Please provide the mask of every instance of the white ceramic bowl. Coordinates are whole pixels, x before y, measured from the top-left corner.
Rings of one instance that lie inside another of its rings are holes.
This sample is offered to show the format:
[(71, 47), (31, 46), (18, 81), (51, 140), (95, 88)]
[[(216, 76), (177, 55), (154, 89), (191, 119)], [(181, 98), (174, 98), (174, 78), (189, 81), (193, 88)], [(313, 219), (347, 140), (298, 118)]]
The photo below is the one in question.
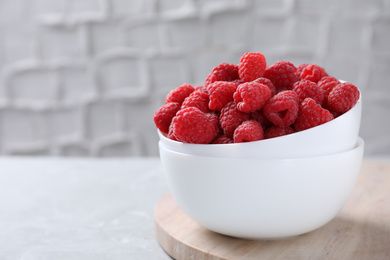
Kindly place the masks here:
[(160, 156), (165, 176), (170, 190), (175, 200), (185, 213), (195, 221), (210, 230), (223, 234), (236, 237), (254, 239), (275, 239), (299, 235), (319, 228), (334, 218), (346, 201), (349, 194), (353, 187), (361, 166), (364, 144), (363, 139), (359, 138), (354, 148), (344, 152), (320, 156), (304, 157), (292, 159), (261, 159), (221, 158), (184, 154), (168, 149), (160, 142)]
[(362, 103), (360, 99), (354, 107), (347, 112), (331, 121), (321, 125), (299, 132), (275, 138), (252, 142), (231, 144), (191, 144), (174, 141), (165, 137), (162, 133), (158, 131), (161, 142), (169, 149), (182, 153), (187, 153), (193, 155), (216, 157), (231, 158), (294, 158), (329, 154), (346, 151), (352, 149), (356, 143), (359, 133), (360, 123), (361, 119)]

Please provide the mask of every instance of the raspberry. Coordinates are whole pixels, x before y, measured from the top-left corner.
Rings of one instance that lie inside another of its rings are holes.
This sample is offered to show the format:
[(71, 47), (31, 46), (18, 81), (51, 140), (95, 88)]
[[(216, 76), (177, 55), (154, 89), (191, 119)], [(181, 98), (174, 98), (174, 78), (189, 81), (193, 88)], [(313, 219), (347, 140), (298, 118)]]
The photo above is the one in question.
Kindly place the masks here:
[(332, 114), (327, 110), (321, 107), (317, 102), (310, 98), (306, 98), (300, 105), (300, 109), (296, 121), (294, 125), (295, 131), (300, 131), (314, 127), (325, 123), (332, 120), (334, 118)]
[(217, 81), (231, 81), (239, 79), (238, 69), (238, 65), (230, 64), (226, 63), (222, 63), (213, 68), (213, 69), (206, 78), (205, 83), (205, 87), (207, 87), (211, 84)]
[(322, 104), (322, 102), (324, 98), (324, 94), (321, 88), (318, 87), (317, 84), (311, 81), (307, 80), (303, 80), (296, 82), (293, 87), (293, 91), (294, 91), (298, 94), (299, 98), (299, 102), (302, 102), (305, 98), (309, 97), (315, 100), (317, 103)]
[(259, 83), (253, 82), (247, 82), (239, 85), (234, 95), (234, 100), (237, 105), (238, 110), (245, 112), (253, 112), (260, 109), (264, 107), (264, 106), (268, 101), (271, 97), (271, 90), (265, 85)]
[(266, 60), (264, 56), (260, 53), (256, 53), (248, 52), (250, 53), (246, 53), (241, 57), (240, 62), (238, 66), (239, 70), (239, 75), (241, 79), (245, 82), (249, 82), (263, 76), (266, 66)]
[(196, 107), (201, 110), (201, 111), (206, 113), (211, 112), (208, 106), (209, 102), (209, 96), (206, 88), (204, 87), (200, 87), (196, 88), (194, 92), (193, 92), (183, 101), (182, 105), (182, 109), (190, 107)]
[(333, 111), (343, 113), (347, 111), (353, 107), (357, 102), (359, 99), (360, 95), (359, 91), (357, 87), (351, 83), (340, 83), (334, 87), (329, 94), (328, 99), (328, 108)]
[(328, 75), (324, 68), (314, 64), (308, 64), (308, 65), (304, 67), (300, 75), (300, 78), (312, 81), (316, 83), (324, 77)]
[(332, 117), (336, 118), (343, 114), (344, 113), (329, 110), (329, 112), (334, 116)]
[(215, 130), (215, 136), (223, 134), (223, 131), (220, 125), (219, 120), (219, 116), (217, 114), (211, 113), (206, 113), (206, 115), (209, 119), (213, 126)]
[(227, 103), (227, 105), (221, 110), (220, 119), (220, 123), (225, 135), (228, 137), (232, 137), (235, 129), (244, 122), (244, 121), (249, 120), (250, 115), (247, 113), (242, 112), (237, 109), (237, 106), (234, 101)]
[(216, 133), (214, 124), (213, 124), (208, 116), (196, 107), (189, 107), (180, 110), (172, 120), (172, 134), (180, 141), (185, 143), (189, 143), (206, 144), (211, 142), (214, 138)]
[(302, 64), (300, 65), (297, 67), (296, 66), (296, 70), (295, 74), (300, 78), (302, 70), (308, 65), (310, 64)]
[(241, 79), (237, 79), (232, 81), (230, 81), (236, 84), (237, 86), (245, 82)]
[(264, 138), (267, 139), (282, 136), (294, 133), (295, 132), (293, 128), (291, 127), (286, 127), (270, 126), (264, 133)]
[(273, 84), (277, 91), (278, 92), (285, 90), (291, 90), (294, 83), (298, 81), (299, 77), (295, 74), (296, 70), (295, 66), (290, 62), (286, 61), (279, 61), (270, 66), (266, 68), (264, 75), (264, 77), (269, 79)]
[(299, 98), (297, 93), (291, 90), (288, 90), (280, 92), (270, 99), (263, 109), (263, 113), (266, 118), (271, 122), (276, 125), (280, 127), (285, 127), (289, 126), (294, 123), (298, 115), (299, 105)]
[(262, 127), (259, 122), (258, 122), (254, 120), (249, 120), (244, 122), (235, 129), (234, 134), (234, 143), (248, 142), (262, 140), (264, 137), (264, 135)]
[(181, 105), (186, 97), (190, 95), (194, 90), (194, 86), (193, 88), (190, 84), (183, 84), (177, 88), (170, 91), (166, 97), (165, 102), (167, 103), (176, 102), (180, 104)]
[(270, 80), (266, 78), (262, 77), (260, 78), (259, 78), (253, 81), (254, 82), (256, 82), (267, 86), (271, 91), (271, 95), (274, 96), (276, 93), (276, 89)]
[(173, 133), (173, 130), (172, 123), (169, 128), (168, 134), (167, 137), (172, 140), (177, 141), (179, 141), (175, 136)]
[(262, 125), (263, 129), (264, 130), (272, 126), (273, 124), (263, 115), (263, 111), (262, 110), (258, 110), (251, 113), (250, 114), (250, 118), (257, 121)]
[(167, 134), (169, 130), (169, 127), (171, 123), (172, 119), (180, 109), (180, 104), (176, 102), (172, 102), (166, 104), (162, 106), (154, 113), (154, 117), (153, 117), (156, 127), (163, 133)]
[(232, 82), (220, 81), (216, 81), (208, 86), (208, 92), (210, 97), (209, 108), (212, 110), (216, 110), (220, 111), (225, 105), (231, 101), (233, 101), (233, 95), (236, 90), (237, 86), (236, 84)]
[(319, 88), (323, 91), (324, 95), (324, 97), (322, 105), (325, 108), (329, 107), (328, 106), (328, 96), (330, 92), (336, 85), (340, 83), (338, 79), (335, 78), (330, 76), (325, 76), (327, 77), (323, 77), (317, 84)]
[(233, 143), (233, 140), (230, 138), (224, 135), (218, 135), (212, 142), (212, 144), (224, 144)]

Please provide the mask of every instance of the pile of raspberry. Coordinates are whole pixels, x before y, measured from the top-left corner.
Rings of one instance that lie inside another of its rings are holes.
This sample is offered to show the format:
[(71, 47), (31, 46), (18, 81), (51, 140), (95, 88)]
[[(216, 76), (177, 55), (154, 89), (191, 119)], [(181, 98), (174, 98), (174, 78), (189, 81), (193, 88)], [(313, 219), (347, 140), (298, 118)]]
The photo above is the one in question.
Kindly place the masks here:
[(166, 97), (165, 104), (154, 113), (154, 121), (157, 128), (170, 139), (180, 142), (202, 144), (220, 144), (248, 142), (277, 137), (305, 130), (328, 122), (348, 111), (358, 102), (360, 93), (357, 87), (347, 82), (341, 82), (327, 73), (324, 68), (314, 64), (302, 64), (296, 67), (291, 62), (285, 61), (280, 61), (268, 66), (265, 57), (260, 53), (245, 53), (240, 60), (239, 64), (222, 63), (215, 67), (206, 78), (204, 86), (192, 86), (188, 84), (184, 84), (169, 92)]

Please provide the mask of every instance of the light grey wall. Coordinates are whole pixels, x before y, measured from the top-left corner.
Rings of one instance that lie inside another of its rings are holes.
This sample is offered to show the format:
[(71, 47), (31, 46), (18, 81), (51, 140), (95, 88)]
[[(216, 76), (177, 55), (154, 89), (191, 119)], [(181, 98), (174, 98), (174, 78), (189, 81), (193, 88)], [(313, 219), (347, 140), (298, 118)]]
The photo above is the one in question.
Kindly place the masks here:
[(361, 135), (366, 141), (366, 156), (390, 156), (390, 0), (336, 0), (326, 1), (298, 0), (238, 0), (234, 1), (174, 0), (0, 0), (0, 154), (5, 155), (112, 156), (136, 156), (157, 155), (157, 136), (152, 117), (155, 110), (161, 105), (167, 92), (183, 83), (202, 84), (209, 71), (220, 62), (238, 63), (242, 54), (249, 51), (262, 52), (270, 63), (283, 59), (291, 61), (298, 65), (302, 63), (314, 63), (324, 66), (330, 75), (355, 83), (361, 90), (363, 98), (363, 113)]

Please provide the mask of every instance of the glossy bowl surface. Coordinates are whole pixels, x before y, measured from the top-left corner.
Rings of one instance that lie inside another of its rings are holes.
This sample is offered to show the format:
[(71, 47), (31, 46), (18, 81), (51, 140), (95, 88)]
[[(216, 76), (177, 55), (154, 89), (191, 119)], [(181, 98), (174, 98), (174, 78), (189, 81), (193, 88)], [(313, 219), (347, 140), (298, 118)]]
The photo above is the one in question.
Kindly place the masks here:
[(169, 149), (181, 153), (202, 156), (228, 158), (295, 158), (331, 154), (346, 151), (352, 149), (355, 145), (359, 134), (362, 106), (361, 98), (354, 107), (342, 115), (324, 124), (299, 132), (275, 138), (262, 140), (253, 142), (230, 144), (191, 144), (174, 141), (165, 137), (162, 133), (158, 131), (160, 141)]
[(160, 156), (165, 176), (170, 190), (175, 200), (185, 213), (195, 221), (210, 230), (223, 234), (236, 237), (252, 239), (276, 239), (298, 235), (315, 230), (328, 222), (335, 217), (346, 201), (353, 187), (359, 172), (363, 158), (364, 140), (359, 137), (353, 148), (343, 152), (325, 155), (285, 159), (222, 158), (185, 154), (169, 149), (160, 141)]

